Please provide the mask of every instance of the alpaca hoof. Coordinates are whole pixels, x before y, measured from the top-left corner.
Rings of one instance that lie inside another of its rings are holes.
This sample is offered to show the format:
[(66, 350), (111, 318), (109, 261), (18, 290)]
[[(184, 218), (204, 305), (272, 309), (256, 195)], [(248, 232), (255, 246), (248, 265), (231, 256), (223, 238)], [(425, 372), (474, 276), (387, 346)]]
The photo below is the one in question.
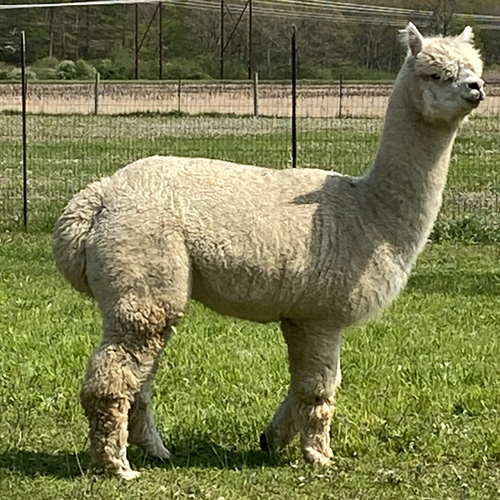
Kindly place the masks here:
[(140, 477), (141, 473), (137, 471), (135, 471), (131, 469), (121, 469), (115, 473), (118, 477), (127, 481), (136, 479)]
[(170, 460), (171, 458), (171, 454), (169, 450), (162, 444), (164, 443), (158, 443), (153, 446), (149, 447), (146, 448), (147, 453), (152, 457), (162, 460)]
[(312, 448), (306, 448), (303, 453), (304, 453), (304, 457), (307, 462), (316, 465), (323, 466), (327, 466), (331, 465), (332, 457), (333, 459), (333, 454), (331, 450), (328, 450), (327, 455), (324, 454)]
[(265, 432), (261, 433), (259, 441), (261, 450), (266, 452), (266, 453), (270, 455), (271, 452), (267, 438)]

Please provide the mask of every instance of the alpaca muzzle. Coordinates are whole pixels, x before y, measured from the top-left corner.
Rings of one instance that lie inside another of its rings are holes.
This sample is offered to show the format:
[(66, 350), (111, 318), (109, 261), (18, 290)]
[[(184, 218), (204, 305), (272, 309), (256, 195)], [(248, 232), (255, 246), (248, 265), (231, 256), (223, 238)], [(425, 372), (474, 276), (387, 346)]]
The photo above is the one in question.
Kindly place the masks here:
[(467, 79), (463, 84), (462, 98), (476, 106), (483, 100), (485, 99), (484, 81), (480, 78), (476, 77), (475, 79)]

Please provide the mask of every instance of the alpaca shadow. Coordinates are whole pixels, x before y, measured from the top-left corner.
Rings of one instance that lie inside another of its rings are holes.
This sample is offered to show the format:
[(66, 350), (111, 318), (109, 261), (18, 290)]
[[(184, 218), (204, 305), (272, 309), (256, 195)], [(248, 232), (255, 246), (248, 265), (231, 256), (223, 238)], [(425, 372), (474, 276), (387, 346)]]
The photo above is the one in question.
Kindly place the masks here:
[(210, 436), (185, 436), (171, 439), (166, 445), (172, 454), (171, 460), (165, 461), (152, 458), (137, 447), (129, 448), (129, 459), (133, 466), (140, 467), (148, 464), (161, 467), (189, 468), (194, 467), (198, 468), (223, 469), (259, 468), (263, 466), (276, 466), (285, 462), (282, 456), (271, 456), (266, 452), (261, 450), (257, 441), (254, 449), (239, 449), (233, 446), (224, 446), (215, 442)]
[(68, 452), (52, 453), (23, 450), (10, 450), (0, 453), (0, 470), (4, 473), (20, 474), (28, 477), (45, 476), (62, 479), (74, 478), (80, 476), (91, 467), (91, 462), (89, 454), (85, 452), (79, 453)]
[[(236, 449), (218, 444), (208, 437), (200, 437), (179, 439), (179, 443), (171, 442), (167, 444), (172, 453), (172, 460), (166, 461), (153, 458), (136, 446), (131, 446), (128, 451), (128, 456), (133, 468), (153, 467), (168, 468), (173, 467), (188, 468), (193, 467), (226, 469), (259, 468), (263, 466), (274, 466), (283, 463), (283, 459), (272, 457), (259, 449), (240, 451)], [(98, 474), (102, 472), (94, 469), (89, 453), (85, 451), (77, 453), (69, 452), (52, 453), (23, 450), (11, 450), (0, 453), (0, 470), (2, 474), (9, 474), (21, 475), (32, 478), (41, 476), (59, 479), (70, 479), (82, 476), (92, 471)]]

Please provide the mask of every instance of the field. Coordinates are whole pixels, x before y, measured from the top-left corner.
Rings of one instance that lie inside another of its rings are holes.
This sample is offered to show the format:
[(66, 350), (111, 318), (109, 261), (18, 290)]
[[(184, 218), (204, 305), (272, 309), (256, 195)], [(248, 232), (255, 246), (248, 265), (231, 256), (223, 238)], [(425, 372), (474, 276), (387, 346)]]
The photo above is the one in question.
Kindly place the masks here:
[[(373, 321), (346, 331), (343, 348), (343, 381), (332, 431), (335, 464), (328, 470), (311, 468), (302, 462), (297, 442), (280, 455), (269, 457), (258, 449), (258, 436), (286, 391), (288, 377), (285, 350), (277, 325), (258, 325), (221, 317), (193, 302), (164, 356), (154, 392), (157, 420), (175, 459), (167, 463), (151, 460), (134, 447), (128, 449), (133, 465), (144, 473), (140, 480), (127, 485), (92, 470), (87, 450), (87, 424), (77, 398), (88, 357), (100, 338), (100, 319), (94, 304), (71, 289), (57, 272), (50, 255), (50, 227), (70, 195), (90, 180), (111, 172), (131, 159), (156, 153), (210, 156), (280, 168), (286, 167), (290, 161), (289, 120), (276, 117), (261, 118), (230, 116), (29, 116), (29, 231), (24, 231), (19, 223), (22, 202), (20, 182), (21, 147), (19, 115), (0, 115), (0, 222), (0, 329), (3, 341), (0, 358), (0, 486), (1, 499), (212, 499), (217, 500), (262, 499), (490, 499), (500, 496), (500, 344), (497, 339), (500, 320), (500, 260), (498, 212), (500, 150), (498, 144), (499, 118), (474, 118), (461, 131), (454, 152), (443, 216), (401, 298)], [(368, 118), (302, 119), (299, 128), (299, 164), (304, 167), (334, 167), (350, 174), (364, 171), (377, 146), (382, 121)]]
[[(96, 111), (96, 93), (98, 113), (103, 114), (158, 112), (184, 112), (192, 114), (209, 113), (226, 113), (253, 114), (255, 102), (254, 89), (252, 83), (220, 83), (212, 82), (202, 83), (186, 82), (166, 83), (128, 82), (124, 83), (102, 82), (96, 91), (95, 83), (74, 83), (66, 82), (57, 84), (30, 82), (27, 88), (27, 108), (31, 113), (92, 114)], [(384, 117), (388, 98), (392, 90), (392, 84), (378, 83), (350, 83), (340, 86), (338, 82), (315, 84), (297, 82), (297, 117), (308, 117), (363, 116)], [(292, 96), (290, 82), (279, 83), (259, 83), (257, 94), (257, 107), (260, 115), (283, 117), (290, 117), (292, 112)], [(21, 111), (21, 83), (0, 84), (0, 111)], [(500, 111), (500, 83), (486, 80), (488, 99), (476, 113), (480, 116), (493, 116)]]

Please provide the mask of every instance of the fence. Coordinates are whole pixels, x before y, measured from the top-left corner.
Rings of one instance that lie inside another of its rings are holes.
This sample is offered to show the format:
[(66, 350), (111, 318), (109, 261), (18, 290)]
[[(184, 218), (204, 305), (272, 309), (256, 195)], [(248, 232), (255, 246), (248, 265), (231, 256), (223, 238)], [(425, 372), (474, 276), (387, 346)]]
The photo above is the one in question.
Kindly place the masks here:
[[(27, 98), (27, 165), (28, 227), (32, 230), (49, 230), (70, 196), (95, 178), (111, 173), (134, 159), (154, 154), (210, 157), (277, 168), (287, 168), (292, 162), (291, 121), (292, 97), (290, 84), (222, 83), (175, 82), (154, 84), (138, 83), (90, 83), (52, 84), (29, 83)], [(377, 148), (388, 98), (392, 87), (386, 84), (297, 84), (297, 166), (323, 168), (356, 175), (361, 174), (369, 167)], [(445, 201), (441, 217), (442, 227), (465, 231), (474, 224), (475, 229), (498, 235), (500, 208), (500, 85), (490, 84), (487, 88), (487, 99), (461, 131), (455, 145)], [(0, 229), (11, 230), (22, 226), (23, 206), (21, 84), (0, 84)]]

